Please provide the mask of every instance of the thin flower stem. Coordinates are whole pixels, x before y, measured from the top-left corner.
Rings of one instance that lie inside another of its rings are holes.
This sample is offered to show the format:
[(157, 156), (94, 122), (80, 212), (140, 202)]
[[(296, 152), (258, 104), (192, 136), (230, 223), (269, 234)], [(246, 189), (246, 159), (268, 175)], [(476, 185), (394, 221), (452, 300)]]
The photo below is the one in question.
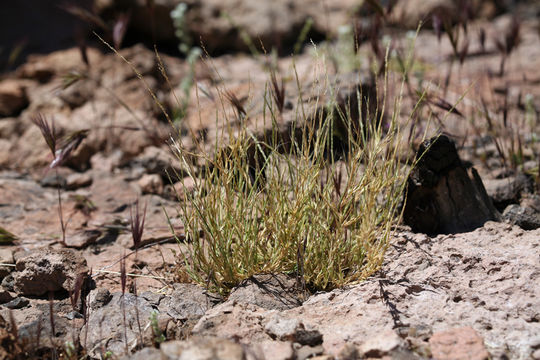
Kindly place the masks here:
[[(59, 204), (58, 210), (62, 233), (62, 244), (67, 247), (66, 240), (66, 226), (64, 222), (63, 215), (62, 205), (61, 194), (61, 185), (59, 182), (57, 187), (58, 199), (58, 206)], [(59, 174), (57, 169), (55, 169), (56, 177), (58, 181), (59, 178)]]

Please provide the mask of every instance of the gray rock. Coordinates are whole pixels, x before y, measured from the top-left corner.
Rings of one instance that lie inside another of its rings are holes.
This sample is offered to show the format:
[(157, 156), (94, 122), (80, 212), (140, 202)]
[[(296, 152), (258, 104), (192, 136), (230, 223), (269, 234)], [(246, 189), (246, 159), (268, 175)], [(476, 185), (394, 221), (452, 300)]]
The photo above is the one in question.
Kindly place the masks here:
[(99, 357), (99, 349), (103, 346), (117, 356), (125, 355), (126, 345), (124, 339), (124, 331), (127, 338), (127, 347), (130, 352), (142, 345), (151, 345), (152, 339), (144, 335), (144, 329), (150, 328), (150, 316), (155, 309), (144, 298), (128, 293), (122, 295), (122, 293), (114, 293), (111, 300), (105, 305), (98, 308), (90, 313), (88, 322), (84, 330), (80, 334), (80, 342), (87, 341), (87, 348), (91, 357)]
[(207, 292), (202, 287), (192, 284), (175, 284), (173, 292), (171, 294), (160, 301), (159, 306), (160, 312), (167, 314), (173, 319), (177, 321), (181, 321), (197, 319), (204, 315), (208, 309), (212, 308), (221, 299), (208, 295)]
[(272, 337), (282, 341), (289, 341), (301, 344), (301, 345), (316, 346), (322, 344), (323, 336), (317, 329), (306, 329), (301, 321), (294, 318), (286, 318), (278, 313), (273, 316), (266, 325), (265, 328), (266, 333)]
[(41, 249), (33, 251), (28, 254), (24, 255), (16, 260), (16, 270), (13, 274), (14, 283), (13, 287), (15, 292), (19, 294), (40, 296), (50, 292), (54, 292), (59, 290), (72, 291), (77, 277), (81, 276), (86, 277), (89, 271), (86, 261), (80, 254), (72, 250), (66, 249), (57, 250), (51, 249)]
[(273, 275), (267, 274), (262, 275), (255, 275), (245, 280), (231, 292), (228, 300), (253, 304), (269, 310), (284, 310), (300, 306), (304, 295), (302, 290), (299, 289), (295, 278), (282, 274)]
[(389, 354), (392, 351), (404, 345), (403, 341), (394, 330), (387, 330), (369, 339), (361, 345), (360, 352), (366, 357), (372, 357), (379, 358)]
[(39, 182), (41, 186), (46, 187), (50, 187), (59, 188), (57, 187), (65, 188), (67, 183), (65, 177), (59, 174), (59, 175), (52, 173), (42, 178)]
[(11, 309), (20, 309), (25, 307), (29, 305), (29, 300), (23, 297), (16, 297), (16, 298), (12, 300), (5, 304), (4, 305), (6, 308)]
[(89, 174), (85, 173), (75, 173), (68, 175), (66, 178), (66, 189), (69, 190), (73, 190), (81, 188), (90, 186), (92, 184), (93, 180), (93, 179)]
[(502, 215), (507, 222), (517, 225), (525, 230), (534, 230), (540, 228), (540, 212), (536, 211), (532, 208), (528, 207), (523, 207), (519, 205), (514, 204), (507, 206)]
[(89, 297), (89, 303), (91, 310), (95, 310), (104, 306), (107, 305), (112, 298), (112, 294), (110, 294), (109, 290), (105, 288), (98, 288), (98, 289), (91, 291)]
[(299, 329), (296, 333), (295, 338), (295, 342), (304, 345), (312, 346), (312, 347), (323, 344), (323, 336), (318, 330), (314, 329)]
[(10, 310), (4, 306), (0, 307), (0, 316), (8, 320), (12, 316), (17, 326), (20, 340), (28, 345), (28, 350), (33, 351), (44, 351), (48, 352), (52, 349), (58, 349), (58, 344), (65, 344), (68, 340), (78, 347), (78, 334), (83, 324), (83, 319), (76, 319), (70, 320), (65, 316), (73, 310), (69, 299), (59, 300), (53, 300), (52, 307), (54, 326), (54, 332), (52, 331), (50, 311), (51, 303), (47, 300), (37, 299), (33, 298), (23, 299), (19, 298), (22, 304), (28, 301), (29, 305), (22, 308), (17, 306)]
[(254, 345), (250, 348), (254, 353), (255, 359), (276, 360), (291, 360), (296, 359), (295, 352), (294, 348), (292, 343), (287, 341), (286, 342), (280, 341), (268, 340)]
[[(167, 297), (165, 295), (158, 293), (150, 291), (146, 291), (139, 295), (149, 302), (152, 306), (157, 308), (162, 300)], [(179, 284), (177, 284), (172, 285), (175, 286)]]
[(172, 341), (163, 343), (160, 347), (162, 355), (162, 359), (179, 360), (245, 360), (245, 354), (242, 346), (229, 340), (217, 338), (207, 338), (195, 337), (185, 341)]
[(521, 173), (519, 174), (500, 179), (492, 179), (484, 181), (486, 190), (488, 194), (499, 211), (503, 211), (509, 204), (515, 204), (519, 202), (524, 193), (534, 193), (534, 180), (529, 176)]
[(150, 174), (157, 174), (161, 176), (163, 180), (168, 181), (169, 177), (175, 179), (184, 177), (186, 174), (183, 170), (181, 163), (176, 157), (167, 150), (153, 146), (150, 146), (145, 148), (144, 152), (135, 158), (131, 163), (132, 167), (142, 166)]
[(5, 290), (10, 291), (14, 291), (14, 280), (12, 272), (2, 279), (2, 281), (1, 285)]
[(161, 360), (162, 358), (161, 354), (162, 354), (160, 350), (152, 347), (147, 347), (138, 351), (131, 355), (124, 356), (119, 360)]
[(296, 319), (292, 318), (293, 319), (285, 318), (279, 314), (275, 314), (269, 321), (265, 327), (265, 331), (272, 337), (282, 341), (295, 341), (295, 337), (297, 330), (302, 329), (304, 327), (302, 323)]
[(302, 346), (297, 346), (300, 344), (295, 344), (295, 348), (296, 358), (298, 360), (303, 360), (314, 357), (315, 356), (323, 354), (324, 350), (324, 349), (322, 345), (314, 346), (310, 346), (306, 345)]

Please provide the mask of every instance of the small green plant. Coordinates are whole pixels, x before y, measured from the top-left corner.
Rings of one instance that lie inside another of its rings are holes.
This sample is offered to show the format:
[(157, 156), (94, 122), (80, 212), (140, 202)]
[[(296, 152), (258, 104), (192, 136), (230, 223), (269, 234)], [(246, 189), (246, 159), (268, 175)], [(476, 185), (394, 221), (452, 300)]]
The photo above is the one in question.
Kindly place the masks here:
[(66, 341), (64, 345), (64, 350), (65, 358), (70, 359), (77, 359), (77, 350), (73, 342), (71, 341)]
[(159, 327), (158, 321), (157, 317), (158, 313), (156, 310), (153, 310), (150, 315), (150, 325), (152, 329), (153, 339), (154, 344), (158, 345), (159, 344), (160, 344), (166, 340), (165, 335), (164, 335)]

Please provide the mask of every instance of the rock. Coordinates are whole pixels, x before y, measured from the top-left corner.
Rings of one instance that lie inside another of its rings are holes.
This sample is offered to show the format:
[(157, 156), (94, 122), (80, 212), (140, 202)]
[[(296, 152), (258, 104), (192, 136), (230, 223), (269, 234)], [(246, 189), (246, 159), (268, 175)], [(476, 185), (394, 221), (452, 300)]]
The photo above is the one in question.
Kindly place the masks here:
[(300, 344), (314, 347), (322, 344), (323, 340), (323, 336), (318, 330), (314, 329), (298, 329), (295, 335), (295, 342)]
[(464, 327), (462, 328), (455, 328), (450, 330), (438, 332), (433, 334), (429, 341), (433, 357), (438, 360), (456, 360), (460, 359), (483, 360), (489, 359), (490, 356), (485, 347), (483, 340), (473, 328), (469, 327)]
[(499, 211), (503, 211), (509, 204), (517, 204), (525, 193), (534, 193), (534, 181), (530, 176), (520, 173), (520, 174), (500, 179), (493, 179), (485, 181), (485, 187), (488, 194), (491, 198), (495, 206)]
[(324, 350), (324, 349), (321, 345), (315, 346), (310, 346), (306, 345), (302, 346), (296, 346), (300, 344), (295, 344), (295, 348), (296, 358), (298, 360), (304, 360), (309, 358), (313, 358), (315, 356), (323, 354)]
[(76, 82), (67, 88), (60, 91), (59, 96), (62, 101), (72, 109), (76, 108), (81, 106), (87, 102), (92, 100), (96, 91), (96, 83), (84, 79)]
[[(152, 340), (143, 334), (143, 329), (151, 329), (150, 325), (150, 317), (154, 309), (148, 301), (141, 297), (128, 293), (114, 293), (108, 302), (90, 313), (90, 316), (86, 328), (88, 332), (87, 336), (84, 331), (80, 333), (80, 342), (86, 341), (90, 356), (95, 357), (99, 357), (99, 350), (103, 344), (109, 352), (110, 351), (117, 356), (125, 354), (124, 330), (127, 338), (129, 352), (142, 345), (151, 345)], [(124, 323), (124, 312), (125, 314), (125, 326)], [(95, 299), (93, 305), (96, 306)], [(141, 345), (141, 336), (143, 343)]]
[(110, 293), (108, 289), (104, 288), (98, 288), (98, 289), (91, 291), (89, 297), (89, 303), (91, 310), (95, 310), (104, 306), (107, 305), (112, 298), (113, 297)]
[(13, 286), (14, 288), (14, 281), (13, 276), (11, 273), (2, 279), (2, 283), (1, 284), (3, 288), (7, 290), (12, 292), (14, 291)]
[(353, 345), (348, 343), (341, 349), (337, 355), (337, 359), (340, 360), (358, 360), (360, 356), (360, 354), (357, 347)]
[(90, 186), (92, 183), (93, 179), (89, 174), (85, 173), (75, 173), (68, 175), (66, 178), (66, 190), (75, 190), (81, 188)]
[(11, 309), (20, 309), (25, 307), (29, 305), (29, 300), (23, 297), (17, 297), (5, 304), (4, 305), (6, 308)]
[(65, 189), (66, 187), (67, 182), (65, 177), (60, 174), (57, 174), (53, 172), (48, 175), (44, 176), (39, 182), (42, 187), (51, 187), (56, 188), (60, 187)]
[(6, 117), (18, 115), (22, 109), (24, 109), (28, 104), (28, 99), (26, 94), (25, 85), (20, 80), (10, 79), (5, 79), (0, 82), (0, 117)]
[(212, 360), (216, 359), (225, 360), (245, 360), (245, 354), (242, 346), (229, 340), (217, 338), (208, 338), (194, 337), (185, 341), (178, 341), (180, 340), (166, 342), (161, 344), (160, 348), (162, 355), (162, 359), (191, 360)]
[(380, 358), (386, 355), (400, 347), (404, 346), (404, 342), (398, 335), (395, 331), (391, 330), (387, 330), (374, 337), (369, 339), (360, 346), (360, 351), (365, 357), (369, 357)]
[(294, 350), (291, 342), (275, 341), (265, 341), (260, 343), (253, 346), (253, 350), (256, 355), (256, 359), (275, 360), (291, 360), (296, 359)]
[[(540, 303), (536, 287), (530, 285), (538, 280), (538, 268), (540, 229), (526, 232), (503, 223), (487, 222), (484, 226), (470, 233), (446, 235), (440, 235), (434, 239), (422, 234), (403, 232), (385, 255), (385, 261), (381, 271), (385, 278), (372, 278), (351, 287), (313, 295), (299, 307), (283, 311), (281, 316), (315, 324), (317, 329), (323, 336), (323, 343), (326, 353), (336, 355), (346, 343), (362, 344), (372, 339), (373, 335), (395, 328), (396, 332), (405, 330), (410, 332), (408, 340), (417, 339), (419, 343), (430, 338), (430, 333), (445, 330), (449, 327), (461, 327), (465, 318), (485, 340), (493, 357), (527, 358), (532, 352), (532, 337), (537, 334)], [(260, 325), (274, 316), (272, 312), (258, 312), (249, 317), (243, 305), (237, 304), (225, 313), (207, 319), (209, 326), (213, 324), (214, 328), (205, 332), (229, 336), (241, 334), (249, 341), (259, 338)], [(401, 354), (399, 347), (387, 356)]]
[(265, 332), (273, 338), (283, 341), (289, 341), (301, 344), (302, 345), (315, 346), (321, 344), (323, 338), (321, 333), (314, 329), (305, 329), (304, 324), (298, 320), (293, 318), (286, 318), (282, 315), (278, 313), (273, 316), (268, 322), (265, 327)]
[(532, 230), (540, 228), (540, 212), (536, 211), (532, 208), (528, 207), (523, 207), (519, 205), (514, 204), (507, 206), (502, 215), (503, 219), (507, 221), (512, 224), (518, 225), (520, 227), (525, 230)]
[(418, 163), (409, 177), (406, 192), (406, 202), (403, 214), (404, 222), (416, 232), (421, 232), (431, 235), (447, 233), (455, 233), (471, 231), (481, 226), (487, 221), (498, 220), (500, 216), (492, 204), (475, 169), (471, 169), (472, 179), (468, 174), (459, 157), (453, 141), (444, 134), (426, 141), (421, 145), (417, 153)]
[[(34, 79), (41, 82), (45, 82), (55, 75), (63, 75), (67, 74), (71, 71), (84, 71), (86, 66), (82, 60), (80, 49), (74, 47), (69, 49), (57, 51), (44, 55), (32, 55), (27, 58), (27, 62), (19, 67), (16, 72), (17, 76), (24, 78)], [(102, 56), (99, 50), (90, 47), (87, 50), (88, 57), (91, 63), (99, 64)]]
[(17, 137), (21, 135), (23, 126), (22, 125), (20, 119), (15, 117), (10, 118), (2, 118), (0, 122), (0, 139), (11, 139)]
[(81, 249), (86, 247), (96, 242), (99, 237), (102, 236), (102, 230), (97, 230), (88, 229), (86, 230), (80, 230), (72, 234), (67, 234), (66, 239), (66, 246), (70, 248)]
[(160, 350), (153, 347), (147, 347), (138, 351), (131, 355), (127, 355), (120, 358), (120, 360), (157, 360), (161, 360), (162, 359), (161, 354), (162, 354)]
[(131, 163), (132, 167), (140, 166), (144, 167), (149, 174), (157, 174), (161, 176), (163, 180), (169, 182), (170, 179), (174, 180), (185, 176), (181, 163), (178, 159), (167, 150), (153, 146), (150, 146), (145, 148), (143, 153), (136, 157)]
[(4, 304), (9, 302), (15, 298), (7, 291), (2, 289), (0, 289), (0, 290), (0, 304)]
[(135, 353), (118, 357), (118, 360), (151, 360), (155, 359), (157, 360), (161, 360), (161, 353), (159, 349), (152, 347), (147, 347), (135, 352)]
[(0, 279), (4, 278), (6, 276), (14, 270), (14, 267), (8, 265), (14, 264), (13, 251), (13, 250), (9, 248), (0, 248), (0, 265), (0, 275)]
[(229, 297), (229, 301), (243, 302), (257, 305), (265, 309), (274, 310), (285, 310), (301, 305), (302, 299), (304, 295), (302, 290), (299, 289), (295, 278), (283, 274), (271, 275), (255, 275), (243, 281), (240, 285), (233, 289)]
[(91, 168), (98, 171), (102, 172), (111, 173), (113, 169), (118, 168), (122, 162), (124, 155), (122, 150), (117, 149), (111, 153), (107, 155), (101, 152), (99, 152), (93, 155), (90, 160)]
[(281, 315), (277, 314), (269, 320), (265, 327), (265, 331), (272, 337), (282, 341), (295, 341), (295, 337), (297, 330), (303, 329), (303, 324), (296, 319), (292, 319), (284, 318)]
[(164, 188), (162, 177), (156, 174), (145, 174), (139, 179), (137, 183), (140, 187), (143, 194), (161, 194), (163, 191), (163, 186)]
[(220, 300), (218, 297), (211, 296), (204, 289), (197, 285), (191, 284), (174, 284), (174, 290), (170, 295), (162, 299), (159, 303), (160, 312), (167, 314), (173, 319), (177, 321), (182, 321), (199, 319), (202, 316)]
[(5, 139), (0, 136), (0, 166), (7, 168), (8, 168), (10, 164), (9, 160), (10, 160), (9, 152), (12, 148), (12, 144), (9, 140)]
[(193, 328), (192, 334), (200, 336), (215, 336), (231, 338), (242, 338), (244, 343), (260, 342), (272, 339), (264, 330), (264, 323), (268, 321), (270, 316), (276, 313), (273, 311), (266, 310), (255, 305), (243, 303), (236, 303), (228, 301), (209, 309)]
[(31, 252), (16, 260), (16, 270), (13, 274), (14, 285), (14, 289), (18, 294), (39, 296), (60, 290), (70, 291), (73, 289), (76, 279), (80, 276), (86, 277), (89, 271), (84, 258), (72, 250), (64, 249), (60, 250), (48, 249), (44, 249)]
[[(0, 316), (7, 318), (12, 318), (17, 326), (20, 341), (27, 344), (26, 350), (32, 352), (44, 351), (49, 353), (51, 349), (57, 349), (58, 344), (64, 344), (69, 341), (77, 348), (79, 344), (77, 336), (83, 324), (84, 320), (80, 317), (69, 321), (66, 315), (74, 310), (69, 299), (59, 300), (53, 300), (52, 304), (47, 300), (29, 298), (24, 300), (30, 305), (23, 308), (19, 308), (7, 309), (0, 306)], [(50, 311), (52, 305), (52, 309), (54, 326), (54, 332), (52, 331)]]
[(535, 194), (533, 195), (529, 195), (522, 198), (520, 205), (523, 207), (532, 209), (536, 212), (540, 212), (540, 196), (539, 194)]

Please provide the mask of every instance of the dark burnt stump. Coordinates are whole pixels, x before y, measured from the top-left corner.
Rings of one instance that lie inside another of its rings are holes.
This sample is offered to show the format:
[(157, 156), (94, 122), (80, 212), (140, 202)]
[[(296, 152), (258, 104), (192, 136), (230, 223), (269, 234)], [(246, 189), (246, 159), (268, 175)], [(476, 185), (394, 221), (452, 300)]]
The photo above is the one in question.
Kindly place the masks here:
[(473, 230), (481, 226), (488, 220), (500, 220), (500, 215), (493, 206), (478, 174), (474, 168), (470, 168), (470, 174), (459, 158), (454, 142), (446, 136), (442, 135), (425, 141), (417, 152), (418, 164), (409, 177), (406, 192), (407, 197), (404, 212), (404, 222), (411, 227), (414, 232), (422, 232), (430, 235), (465, 232)]

